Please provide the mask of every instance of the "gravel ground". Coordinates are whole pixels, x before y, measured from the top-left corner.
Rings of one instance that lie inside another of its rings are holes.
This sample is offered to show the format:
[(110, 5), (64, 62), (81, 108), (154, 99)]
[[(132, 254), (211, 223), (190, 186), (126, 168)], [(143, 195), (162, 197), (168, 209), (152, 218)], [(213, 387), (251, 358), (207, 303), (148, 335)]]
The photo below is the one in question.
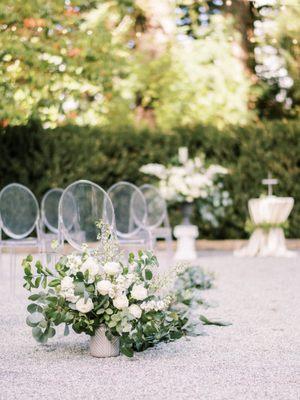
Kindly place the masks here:
[(279, 400), (300, 399), (300, 253), (296, 259), (235, 259), (230, 253), (202, 252), (199, 259), (199, 264), (216, 273), (216, 287), (205, 293), (205, 298), (216, 303), (216, 307), (203, 311), (205, 315), (231, 321), (234, 325), (226, 327), (206, 327), (207, 336), (180, 340), (170, 344), (163, 344), (129, 359), (123, 356), (107, 359), (95, 359), (88, 354), (88, 336), (73, 334), (65, 338), (60, 333), (47, 345), (38, 345), (31, 336), (30, 328), (25, 326), (26, 304), (21, 291), (17, 291), (17, 298), (8, 295), (7, 273), (3, 267), (8, 265), (4, 258), (2, 262), (0, 285), (0, 399), (96, 399), (149, 400), (188, 399), (223, 400), (274, 399)]

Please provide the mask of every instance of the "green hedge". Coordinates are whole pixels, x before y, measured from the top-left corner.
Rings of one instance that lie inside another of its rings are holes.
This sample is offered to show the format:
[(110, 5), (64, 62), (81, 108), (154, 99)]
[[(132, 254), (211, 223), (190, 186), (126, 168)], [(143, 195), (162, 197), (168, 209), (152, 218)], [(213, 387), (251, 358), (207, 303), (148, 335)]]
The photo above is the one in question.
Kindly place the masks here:
[[(300, 150), (300, 130), (298, 121), (288, 121), (269, 121), (245, 127), (231, 127), (219, 132), (216, 128), (200, 126), (192, 129), (165, 134), (160, 132), (140, 131), (129, 128), (116, 132), (88, 127), (84, 128), (72, 126), (63, 127), (52, 130), (43, 130), (39, 123), (33, 121), (27, 126), (10, 127), (0, 130), (1, 147), (0, 152), (0, 187), (15, 181), (27, 185), (40, 198), (45, 191), (52, 187), (63, 187), (78, 179), (89, 179), (107, 188), (118, 180), (126, 180), (139, 184), (151, 180), (139, 172), (139, 166), (149, 162), (167, 163), (176, 153), (180, 145), (188, 146), (192, 155), (200, 150), (205, 153), (208, 160), (219, 163), (230, 168), (231, 174), (225, 177), (225, 187), (230, 192), (233, 203), (228, 209), (225, 217), (221, 219), (219, 227), (215, 228), (202, 221), (196, 212), (195, 219), (200, 231), (200, 238), (234, 238), (247, 237), (244, 228), (247, 212), (248, 198), (258, 196), (266, 190), (260, 183), (269, 170), (280, 181), (275, 190), (277, 195), (291, 196), (295, 197), (295, 206), (290, 219), (289, 237), (300, 237)], [(177, 223), (181, 217), (176, 209), (171, 210), (172, 224)]]

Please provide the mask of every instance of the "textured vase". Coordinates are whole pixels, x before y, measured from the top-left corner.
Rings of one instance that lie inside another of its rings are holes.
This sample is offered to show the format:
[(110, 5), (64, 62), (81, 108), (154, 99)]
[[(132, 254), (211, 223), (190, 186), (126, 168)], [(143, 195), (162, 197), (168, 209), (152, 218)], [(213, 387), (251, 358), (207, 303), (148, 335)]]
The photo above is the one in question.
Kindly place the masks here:
[(113, 357), (118, 356), (120, 352), (119, 349), (119, 338), (113, 338), (112, 341), (108, 340), (105, 334), (106, 330), (105, 326), (100, 326), (96, 331), (94, 336), (91, 337), (90, 344), (90, 352), (92, 356), (97, 357), (103, 358), (108, 357)]
[(194, 209), (194, 204), (192, 203), (185, 202), (181, 204), (181, 209), (183, 217), (183, 219), (181, 225), (185, 225), (188, 226), (192, 225), (190, 219), (192, 217)]

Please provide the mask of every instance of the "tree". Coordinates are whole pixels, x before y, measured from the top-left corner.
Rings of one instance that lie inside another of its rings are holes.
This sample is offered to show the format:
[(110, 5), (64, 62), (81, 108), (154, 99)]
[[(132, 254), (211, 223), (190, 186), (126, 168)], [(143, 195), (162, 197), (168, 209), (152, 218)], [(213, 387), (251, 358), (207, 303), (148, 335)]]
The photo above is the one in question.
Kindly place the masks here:
[(3, 124), (17, 124), (26, 122), (34, 114), (43, 121), (45, 127), (51, 127), (69, 122), (81, 125), (103, 125), (113, 122), (117, 123), (120, 112), (126, 122), (127, 101), (120, 101), (123, 81), (126, 74), (128, 51), (125, 46), (120, 47), (120, 38), (126, 29), (126, 22), (114, 7), (110, 7), (108, 3), (101, 3), (95, 6), (95, 1), (74, 1), (71, 5), (56, 0), (49, 2), (38, 0), (33, 1), (9, 0), (0, 4), (1, 33), (0, 40), (1, 46), (0, 59), (1, 105), (0, 118)]
[[(244, 0), (235, 1), (209, 0), (73, 0), (47, 2), (40, 0), (7, 0), (0, 4), (0, 120), (1, 125), (26, 123), (32, 117), (38, 117), (47, 129), (66, 124), (107, 126), (116, 127), (126, 124), (134, 124), (160, 128), (167, 131), (179, 126), (187, 126), (199, 123), (215, 124), (221, 127), (229, 123), (245, 123), (255, 115), (253, 109), (257, 104), (261, 115), (269, 116), (280, 111), (282, 115), (295, 114), (299, 103), (298, 74), (299, 52), (296, 48), (299, 9), (291, 7), (279, 8), (275, 18), (278, 29), (272, 36), (265, 35), (266, 43), (275, 39), (280, 46), (279, 51), (286, 63), (286, 68), (295, 83), (288, 91), (287, 98), (294, 99), (289, 110), (278, 99), (278, 87), (258, 73), (255, 49), (259, 44), (256, 40), (254, 22), (259, 19), (255, 3)], [(286, 20), (293, 21), (293, 31), (289, 30)]]

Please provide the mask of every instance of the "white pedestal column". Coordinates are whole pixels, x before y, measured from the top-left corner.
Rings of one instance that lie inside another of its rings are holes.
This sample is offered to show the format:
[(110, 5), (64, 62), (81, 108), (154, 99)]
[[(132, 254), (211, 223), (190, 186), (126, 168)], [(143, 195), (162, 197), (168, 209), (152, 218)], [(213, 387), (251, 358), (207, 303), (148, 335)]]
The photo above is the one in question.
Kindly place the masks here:
[(177, 239), (177, 249), (174, 258), (179, 261), (191, 261), (197, 259), (196, 246), (196, 239), (198, 236), (198, 230), (197, 226), (191, 225), (179, 225), (174, 228), (174, 235)]

